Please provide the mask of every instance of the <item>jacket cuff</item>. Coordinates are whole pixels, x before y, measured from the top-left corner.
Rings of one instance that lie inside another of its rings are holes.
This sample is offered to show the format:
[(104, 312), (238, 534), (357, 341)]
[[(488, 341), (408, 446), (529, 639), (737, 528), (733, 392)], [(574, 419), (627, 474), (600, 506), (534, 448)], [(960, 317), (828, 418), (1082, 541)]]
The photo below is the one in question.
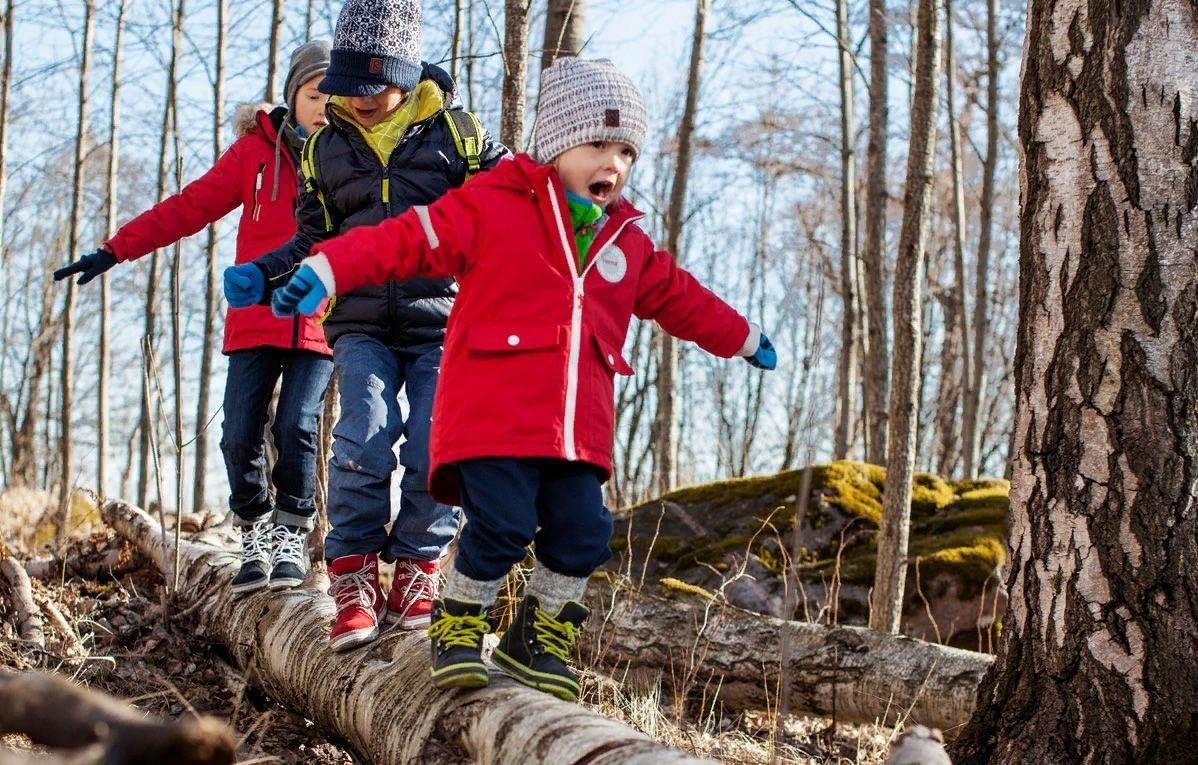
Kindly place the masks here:
[(335, 278), (330, 264), (327, 258), (324, 254), (319, 254), (306, 258), (302, 261), (302, 265), (306, 265), (314, 271), (322, 283), (326, 290), (327, 296), (333, 296), (337, 294)]
[(274, 287), (274, 283), (267, 268), (264, 264), (255, 261), (250, 261), (250, 264), (254, 266), (261, 272), (263, 279), (262, 296), (257, 305), (269, 306), (271, 303), (271, 299)]
[(749, 322), (749, 332), (744, 342), (735, 355), (743, 357), (750, 357), (754, 355), (760, 346), (761, 328), (754, 323)]

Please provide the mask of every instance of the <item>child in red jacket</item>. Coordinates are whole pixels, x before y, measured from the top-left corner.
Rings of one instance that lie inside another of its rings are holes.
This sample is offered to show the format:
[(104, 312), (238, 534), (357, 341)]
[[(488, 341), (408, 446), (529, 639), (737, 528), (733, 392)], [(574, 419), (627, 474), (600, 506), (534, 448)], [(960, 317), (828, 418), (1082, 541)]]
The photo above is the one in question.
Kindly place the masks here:
[(580, 603), (589, 575), (610, 558), (611, 516), (602, 501), (601, 485), (611, 472), (614, 375), (633, 373), (621, 352), (631, 316), (656, 320), (663, 329), (722, 357), (742, 356), (757, 367), (773, 369), (777, 355), (761, 331), (696, 281), (635, 224), (643, 216), (620, 196), (645, 136), (645, 106), (634, 85), (609, 62), (562, 58), (542, 74), (533, 157), (518, 156), (430, 205), (318, 244), (287, 286), (273, 295), (278, 314), (312, 313), (326, 296), (395, 278), (455, 275), (461, 288), (449, 320), (432, 425), (430, 490), (439, 500), (461, 504), (468, 520), (430, 628), (433, 681), (440, 687), (479, 687), (489, 680), (480, 656), (487, 607), (494, 601), (503, 578), (533, 542), (538, 561), (513, 622), (493, 654), (495, 664), (521, 682), (567, 700), (576, 700), (580, 686), (567, 664), (588, 610)]
[[(278, 319), (266, 305), (232, 309), (226, 315), (223, 350), (228, 357), (221, 445), (230, 485), (229, 505), (242, 536), (242, 564), (231, 586), (239, 596), (268, 587), (275, 591), (301, 585), (308, 567), (308, 531), (313, 527), (317, 420), (333, 366), (322, 328), (311, 318)], [(295, 212), (299, 152), (305, 137), (325, 124), (326, 97), (315, 88), (330, 63), (330, 43), (312, 40), (293, 51), (284, 87), (286, 106), (267, 111), (252, 107), (239, 109), (236, 123), (238, 138), (204, 175), (124, 225), (101, 248), (54, 273), (56, 281), (78, 273), (81, 286), (119, 263), (129, 262), (199, 231), (241, 207), (236, 244), (236, 263), (245, 263), (291, 238), (296, 231)], [(279, 455), (269, 479), (266, 470), (265, 442), (270, 402), (277, 385), (280, 392), (271, 431)]]

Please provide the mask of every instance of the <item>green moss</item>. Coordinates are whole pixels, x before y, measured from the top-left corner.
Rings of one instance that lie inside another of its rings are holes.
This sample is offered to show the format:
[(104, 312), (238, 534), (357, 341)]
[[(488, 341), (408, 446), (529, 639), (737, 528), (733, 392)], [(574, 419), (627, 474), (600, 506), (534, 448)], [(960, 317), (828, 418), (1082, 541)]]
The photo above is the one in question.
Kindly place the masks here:
[(711, 600), (715, 598), (714, 594), (704, 588), (670, 577), (659, 579), (659, 584), (665, 589), (670, 592), (686, 595), (696, 596), (706, 600)]
[(927, 517), (950, 504), (954, 500), (955, 494), (953, 488), (946, 482), (938, 476), (926, 473), (916, 473), (913, 477), (911, 507), (913, 517)]
[(660, 500), (655, 500), (633, 508), (635, 510), (647, 506), (655, 505), (660, 501), (666, 501), (684, 504), (726, 503), (742, 499), (758, 499), (764, 496), (786, 496), (798, 492), (802, 471), (792, 470), (769, 476), (764, 476), (732, 479), (682, 488), (662, 496)]
[(676, 561), (681, 565), (696, 563), (715, 564), (721, 561), (727, 552), (733, 550), (748, 550), (750, 537), (742, 535), (733, 535), (720, 540), (714, 543), (702, 546), (680, 555)]
[[(921, 581), (926, 582), (942, 574), (949, 574), (958, 584), (958, 596), (964, 598), (970, 598), (979, 595), (985, 582), (1001, 565), (1006, 555), (1001, 540), (989, 535), (980, 535), (972, 538), (965, 545), (944, 548), (925, 556), (918, 556)], [(941, 593), (924, 593), (931, 598)]]

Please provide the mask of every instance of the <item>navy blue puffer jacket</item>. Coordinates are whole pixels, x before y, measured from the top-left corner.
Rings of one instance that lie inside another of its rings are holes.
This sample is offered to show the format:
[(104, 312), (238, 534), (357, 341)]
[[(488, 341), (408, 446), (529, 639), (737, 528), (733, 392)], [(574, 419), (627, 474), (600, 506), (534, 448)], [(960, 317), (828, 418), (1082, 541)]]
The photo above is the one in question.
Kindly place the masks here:
[[(468, 164), (456, 146), (446, 110), (413, 124), (392, 152), (385, 167), (356, 126), (330, 107), (328, 112), (329, 125), (313, 136), (314, 145), (306, 147), (305, 155), (311, 158), (311, 166), (304, 166), (304, 182), (296, 212), (298, 232), (290, 242), (255, 261), (267, 276), (267, 303), (271, 288), (283, 286), (298, 263), (307, 254), (312, 245), (354, 227), (375, 224), (415, 206), (429, 204), (467, 180)], [(457, 288), (451, 279), (413, 279), (364, 288), (338, 297), (323, 324), (330, 347), (339, 337), (352, 333), (368, 334), (391, 347), (399, 348), (442, 341), (446, 323)], [(489, 169), (509, 152), (484, 133), (480, 138), (479, 169)], [(425, 77), (441, 83), (442, 71)]]

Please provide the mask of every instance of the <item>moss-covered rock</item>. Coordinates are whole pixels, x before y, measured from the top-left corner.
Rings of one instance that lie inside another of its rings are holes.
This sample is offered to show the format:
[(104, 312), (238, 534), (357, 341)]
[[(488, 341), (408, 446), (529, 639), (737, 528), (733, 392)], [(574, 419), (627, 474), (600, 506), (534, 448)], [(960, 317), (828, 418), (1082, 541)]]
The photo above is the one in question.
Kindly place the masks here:
[[(795, 549), (795, 528), (805, 470), (794, 470), (768, 476), (729, 480), (680, 489), (657, 499), (617, 512), (613, 547), (618, 554), (613, 566), (631, 564), (659, 580), (669, 579), (708, 591), (716, 589), (733, 574), (747, 572), (746, 580), (724, 590), (736, 605), (781, 616), (784, 589), (782, 574)], [(993, 610), (981, 600), (996, 597), (996, 572), (1003, 562), (1009, 485), (1001, 480), (950, 481), (922, 472), (913, 478), (908, 613), (928, 624), (913, 630), (919, 637), (949, 639), (977, 630), (978, 615)], [(794, 616), (860, 624), (868, 619), (867, 595), (874, 578), (877, 531), (881, 517), (885, 469), (861, 462), (840, 461), (810, 467), (810, 490), (798, 535), (799, 599)], [(955, 623), (933, 625), (941, 611)], [(919, 565), (919, 588), (915, 587), (915, 560)]]

